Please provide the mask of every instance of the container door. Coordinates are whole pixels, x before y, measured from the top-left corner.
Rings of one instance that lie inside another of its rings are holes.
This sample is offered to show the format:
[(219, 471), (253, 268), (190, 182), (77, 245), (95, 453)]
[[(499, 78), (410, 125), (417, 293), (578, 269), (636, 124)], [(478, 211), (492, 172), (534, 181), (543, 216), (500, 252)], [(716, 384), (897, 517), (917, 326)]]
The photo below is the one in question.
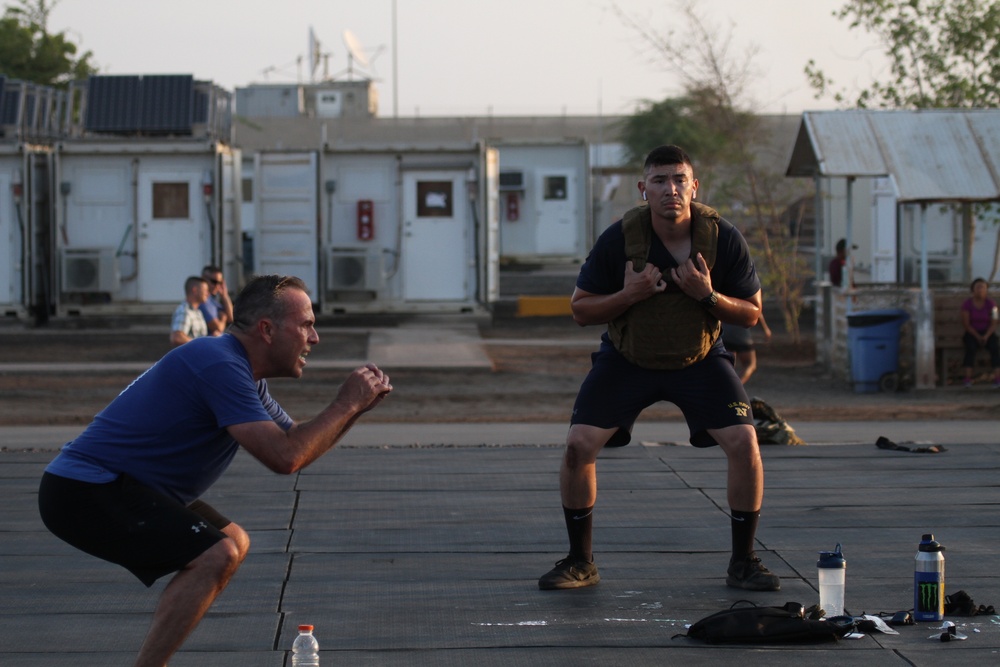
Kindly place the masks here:
[(571, 255), (577, 252), (579, 237), (578, 230), (583, 218), (576, 205), (576, 177), (574, 171), (547, 172), (542, 170), (539, 174), (540, 180), (536, 237), (536, 252), (545, 255)]
[(317, 158), (314, 152), (303, 153), (261, 153), (257, 155), (254, 183), (255, 204), (255, 226), (253, 250), (255, 273), (260, 274), (292, 275), (304, 280), (314, 303), (319, 299), (318, 258)]
[(492, 148), (486, 152), (486, 170), (485, 197), (486, 205), (485, 248), (476, 248), (475, 251), (486, 258), (485, 279), (486, 290), (485, 301), (492, 304), (500, 299), (499, 272), (500, 247), (501, 247), (499, 222), (500, 218), (499, 169), (499, 150)]
[(254, 247), (256, 208), (254, 191), (255, 167), (255, 160), (251, 158), (242, 160), (241, 173), (241, 202), (240, 211), (241, 249), (244, 277), (248, 279), (255, 271)]
[(244, 275), (241, 216), (241, 193), (242, 189), (241, 176), (242, 165), (238, 152), (234, 153), (224, 153), (220, 156), (221, 186), (218, 193), (220, 210), (218, 217), (219, 225), (214, 231), (220, 240), (214, 259), (219, 258), (227, 281), (235, 289), (242, 288)]
[(205, 259), (206, 238), (204, 225), (205, 211), (201, 189), (202, 169), (177, 169), (166, 171), (141, 170), (138, 179), (138, 299), (142, 302), (180, 302), (183, 298), (183, 281), (190, 275), (199, 275)]
[(17, 296), (14, 292), (15, 282), (15, 277), (21, 269), (21, 259), (19, 250), (21, 245), (21, 234), (16, 210), (14, 206), (11, 188), (12, 184), (12, 175), (11, 170), (0, 168), (0, 304), (5, 305), (17, 303)]
[(402, 247), (403, 298), (408, 301), (433, 300), (461, 300), (467, 296), (466, 284), (468, 272), (468, 221), (470, 205), (466, 188), (466, 171), (417, 171), (404, 173), (404, 219)]

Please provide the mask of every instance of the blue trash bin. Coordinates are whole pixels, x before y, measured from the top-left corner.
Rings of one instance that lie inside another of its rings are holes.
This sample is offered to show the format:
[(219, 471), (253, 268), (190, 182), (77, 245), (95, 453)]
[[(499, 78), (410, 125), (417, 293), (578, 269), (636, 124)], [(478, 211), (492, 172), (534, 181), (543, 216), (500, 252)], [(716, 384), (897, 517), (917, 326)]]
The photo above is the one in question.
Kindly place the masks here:
[(909, 314), (903, 309), (884, 309), (848, 314), (848, 341), (851, 364), (851, 375), (856, 393), (874, 393), (880, 391), (895, 391), (899, 385), (898, 367), (900, 328), (909, 318)]

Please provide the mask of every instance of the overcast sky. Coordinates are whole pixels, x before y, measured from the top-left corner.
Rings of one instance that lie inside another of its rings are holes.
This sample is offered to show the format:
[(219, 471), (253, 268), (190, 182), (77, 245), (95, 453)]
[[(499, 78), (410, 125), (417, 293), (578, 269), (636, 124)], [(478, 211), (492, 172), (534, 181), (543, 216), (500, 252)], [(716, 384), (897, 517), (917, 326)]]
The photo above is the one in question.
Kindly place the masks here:
[[(614, 114), (631, 113), (640, 99), (662, 99), (680, 92), (679, 82), (664, 53), (652, 51), (610, 9), (612, 0), (396, 0), (396, 35), (393, 39), (393, 0), (59, 0), (50, 17), (49, 32), (68, 31), (72, 41), (93, 53), (93, 62), (106, 74), (192, 74), (230, 90), (257, 82), (282, 83), (310, 80), (308, 49), (310, 27), (327, 55), (326, 73), (336, 78), (367, 75), (376, 80), (381, 116), (446, 115), (495, 115)], [(732, 38), (730, 54), (741, 60), (755, 47), (749, 102), (761, 112), (798, 113), (806, 109), (835, 108), (831, 100), (814, 100), (802, 70), (811, 57), (841, 85), (851, 89), (885, 73), (884, 58), (870, 36), (831, 16), (846, 0), (698, 0), (697, 9), (705, 24)], [(682, 35), (685, 21), (673, 0), (616, 0), (619, 7), (657, 33)], [(360, 56), (370, 61), (366, 69), (356, 60), (351, 68), (343, 33), (352, 33)], [(314, 75), (321, 78), (325, 68), (321, 59)]]

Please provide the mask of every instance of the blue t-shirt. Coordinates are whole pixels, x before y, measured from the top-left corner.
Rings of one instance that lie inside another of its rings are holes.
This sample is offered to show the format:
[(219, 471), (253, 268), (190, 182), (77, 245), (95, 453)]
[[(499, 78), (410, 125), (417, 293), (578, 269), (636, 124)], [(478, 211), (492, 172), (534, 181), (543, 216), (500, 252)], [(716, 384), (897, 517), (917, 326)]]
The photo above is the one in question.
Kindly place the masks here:
[(225, 429), (231, 425), (259, 421), (273, 421), (286, 432), (294, 422), (268, 393), (266, 381), (254, 381), (250, 363), (243, 346), (233, 335), (198, 338), (174, 349), (135, 380), (110, 403), (77, 438), (64, 446), (58, 456), (47, 466), (46, 471), (64, 477), (94, 483), (110, 482), (125, 472), (142, 483), (186, 504), (196, 499), (218, 479), (233, 459), (239, 446)]
[[(717, 292), (734, 298), (747, 299), (757, 293), (761, 287), (746, 241), (740, 232), (728, 221), (720, 219), (718, 226), (718, 234), (716, 260), (710, 272), (712, 286)], [(581, 268), (576, 285), (580, 289), (593, 294), (613, 294), (623, 289), (626, 262), (625, 241), (621, 219), (601, 234)], [(668, 279), (670, 269), (678, 267), (677, 263), (655, 232), (652, 236), (647, 262), (657, 266)], [(724, 350), (720, 337), (711, 352), (715, 353)], [(605, 332), (603, 338), (606, 348), (611, 346)]]
[(206, 323), (212, 322), (213, 320), (218, 319), (221, 306), (214, 296), (210, 296), (204, 303), (199, 306)]

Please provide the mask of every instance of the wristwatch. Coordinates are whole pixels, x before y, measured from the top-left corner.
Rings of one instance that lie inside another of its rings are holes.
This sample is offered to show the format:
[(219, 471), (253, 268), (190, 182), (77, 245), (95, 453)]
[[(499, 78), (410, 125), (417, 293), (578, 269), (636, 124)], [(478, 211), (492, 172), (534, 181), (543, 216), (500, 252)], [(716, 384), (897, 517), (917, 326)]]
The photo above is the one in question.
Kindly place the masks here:
[(718, 293), (713, 290), (709, 295), (700, 300), (701, 305), (709, 309), (714, 308), (718, 303)]

